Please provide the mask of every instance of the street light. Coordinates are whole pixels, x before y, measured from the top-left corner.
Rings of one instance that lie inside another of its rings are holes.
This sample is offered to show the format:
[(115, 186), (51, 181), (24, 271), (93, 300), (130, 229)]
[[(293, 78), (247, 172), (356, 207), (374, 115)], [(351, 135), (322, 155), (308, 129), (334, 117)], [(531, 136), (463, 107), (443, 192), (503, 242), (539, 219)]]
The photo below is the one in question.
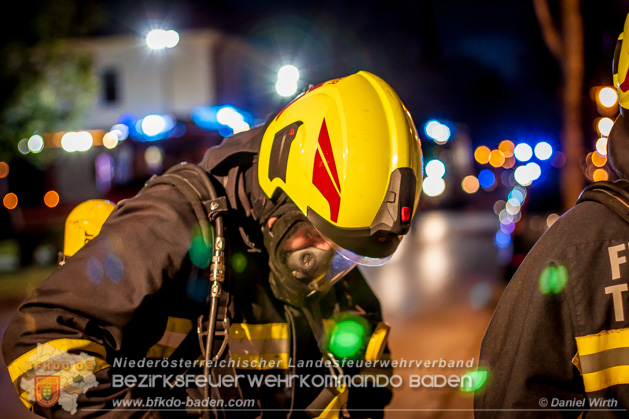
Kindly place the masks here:
[(179, 35), (176, 31), (172, 30), (155, 29), (149, 32), (146, 37), (146, 42), (148, 47), (154, 50), (160, 50), (166, 48), (173, 48), (178, 44), (179, 40)]
[(278, 79), (276, 83), (276, 90), (279, 95), (283, 97), (289, 97), (295, 94), (298, 88), (297, 83), (299, 79), (299, 70), (295, 66), (291, 65), (284, 65), (278, 72)]

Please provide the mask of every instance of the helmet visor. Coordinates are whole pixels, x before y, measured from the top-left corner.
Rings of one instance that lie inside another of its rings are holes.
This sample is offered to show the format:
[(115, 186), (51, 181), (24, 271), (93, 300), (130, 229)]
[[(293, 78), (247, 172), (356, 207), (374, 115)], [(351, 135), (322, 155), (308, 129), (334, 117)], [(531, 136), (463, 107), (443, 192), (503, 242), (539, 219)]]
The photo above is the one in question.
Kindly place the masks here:
[(296, 279), (309, 288), (316, 291), (325, 291), (338, 281), (356, 266), (356, 262), (342, 255), (307, 221), (299, 221), (290, 227), (278, 245), (277, 250), (277, 257), (286, 271), (285, 273)]
[(391, 259), (392, 255), (380, 258), (375, 258), (364, 256), (357, 254), (339, 246), (331, 240), (326, 238), (327, 243), (340, 255), (344, 258), (351, 262), (358, 265), (370, 267), (381, 266), (383, 265)]

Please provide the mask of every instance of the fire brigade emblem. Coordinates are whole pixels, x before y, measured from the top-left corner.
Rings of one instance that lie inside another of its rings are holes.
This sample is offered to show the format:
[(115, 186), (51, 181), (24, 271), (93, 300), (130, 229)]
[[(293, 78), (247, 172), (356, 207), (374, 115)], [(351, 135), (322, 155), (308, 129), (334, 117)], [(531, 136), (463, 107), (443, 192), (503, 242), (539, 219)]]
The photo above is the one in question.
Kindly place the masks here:
[(46, 375), (44, 376), (35, 376), (35, 394), (37, 403), (43, 407), (50, 407), (54, 405), (59, 401), (61, 386), (60, 376), (56, 375)]

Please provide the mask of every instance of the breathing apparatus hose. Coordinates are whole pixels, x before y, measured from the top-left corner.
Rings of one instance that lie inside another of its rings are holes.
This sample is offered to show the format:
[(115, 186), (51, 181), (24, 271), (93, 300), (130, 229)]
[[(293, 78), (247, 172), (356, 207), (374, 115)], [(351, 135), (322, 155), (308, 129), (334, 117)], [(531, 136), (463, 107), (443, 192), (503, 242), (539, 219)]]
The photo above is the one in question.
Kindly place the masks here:
[[(205, 350), (204, 375), (206, 378), (206, 384), (203, 391), (204, 395), (204, 400), (209, 400), (209, 395), (211, 370), (210, 363), (212, 360), (212, 355), (218, 310), (220, 294), (221, 294), (221, 285), (224, 280), (225, 265), (224, 264), (224, 238), (217, 232), (222, 231), (223, 226), (221, 217), (216, 217), (215, 227), (216, 235), (214, 246), (210, 276), (211, 290), (210, 296), (211, 300), (208, 323), (208, 332)], [(209, 411), (205, 410), (204, 416), (209, 419)]]
[[(203, 373), (206, 379), (206, 385), (204, 386), (203, 393), (204, 400), (209, 400), (210, 394), (210, 385), (212, 354), (214, 342), (214, 335), (216, 331), (216, 322), (218, 314), (219, 300), (222, 289), (222, 284), (225, 279), (225, 250), (224, 227), (222, 218), (219, 212), (213, 213), (214, 225), (212, 260), (210, 267), (210, 308), (208, 316), (208, 330), (205, 349)], [(216, 211), (218, 208), (218, 197), (215, 189), (207, 176), (203, 176), (202, 180), (210, 196), (210, 211)], [(203, 418), (210, 419), (210, 410), (204, 410)], [(208, 236), (207, 240), (211, 243)]]

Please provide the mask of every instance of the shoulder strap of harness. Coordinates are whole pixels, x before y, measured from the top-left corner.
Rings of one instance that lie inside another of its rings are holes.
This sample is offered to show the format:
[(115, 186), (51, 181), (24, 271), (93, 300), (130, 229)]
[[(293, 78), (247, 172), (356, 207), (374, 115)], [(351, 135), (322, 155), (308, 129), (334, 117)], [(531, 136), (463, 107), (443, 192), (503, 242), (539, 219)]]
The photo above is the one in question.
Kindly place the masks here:
[(629, 181), (622, 179), (614, 182), (601, 181), (593, 183), (585, 188), (576, 203), (587, 201), (594, 201), (606, 206), (617, 214), (627, 222), (629, 223)]
[(228, 206), (226, 197), (222, 197), (212, 200), (208, 189), (210, 180), (208, 174), (200, 167), (196, 165), (187, 163), (181, 163), (174, 166), (160, 176), (153, 176), (145, 185), (146, 188), (160, 184), (168, 184), (177, 188), (188, 200), (192, 206), (199, 223), (205, 243), (209, 246), (213, 245), (209, 222), (212, 221), (217, 213), (228, 211)]
[[(154, 176), (145, 184), (145, 188), (163, 184), (172, 185), (187, 198), (191, 205), (198, 221), (206, 248), (211, 249), (213, 245), (213, 235), (211, 231), (211, 223), (219, 213), (228, 211), (229, 207), (227, 198), (223, 196), (212, 199), (210, 190), (212, 186), (209, 174), (202, 168), (196, 165), (187, 163), (182, 163), (172, 167), (160, 176)], [(215, 325), (215, 336), (219, 338), (215, 340), (214, 345), (215, 360), (221, 358), (225, 354), (229, 355), (225, 350), (227, 343), (231, 314), (228, 309), (230, 300), (229, 287), (225, 286), (221, 292), (217, 319)], [(172, 358), (197, 359), (202, 341), (200, 332), (203, 328), (200, 317), (198, 328), (192, 330), (170, 357)], [(219, 397), (224, 400), (242, 399), (242, 395), (237, 385), (230, 388), (221, 388)], [(235, 370), (223, 368), (219, 371), (214, 369), (213, 375), (235, 375)], [(209, 280), (211, 268), (201, 269), (201, 276)], [(215, 416), (224, 416), (225, 412), (214, 411)], [(197, 275), (197, 271), (191, 274)]]

